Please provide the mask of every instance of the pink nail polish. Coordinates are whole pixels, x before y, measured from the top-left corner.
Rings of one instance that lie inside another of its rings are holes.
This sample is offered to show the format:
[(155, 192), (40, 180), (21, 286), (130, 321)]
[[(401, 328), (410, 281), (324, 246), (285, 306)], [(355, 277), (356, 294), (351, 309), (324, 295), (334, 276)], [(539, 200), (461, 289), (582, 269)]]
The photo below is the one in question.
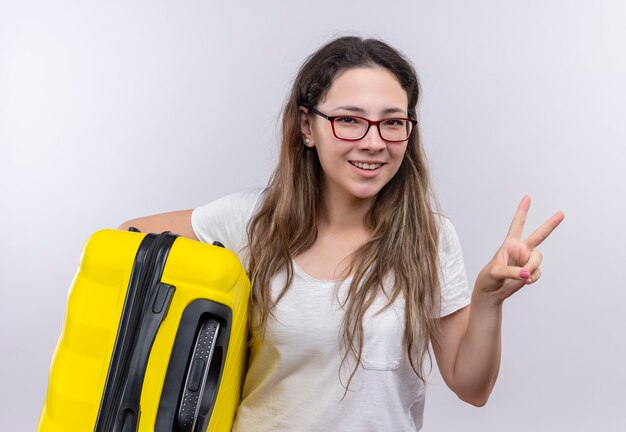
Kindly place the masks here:
[(530, 276), (530, 272), (527, 270), (522, 270), (520, 273), (520, 278), (525, 279), (526, 279)]

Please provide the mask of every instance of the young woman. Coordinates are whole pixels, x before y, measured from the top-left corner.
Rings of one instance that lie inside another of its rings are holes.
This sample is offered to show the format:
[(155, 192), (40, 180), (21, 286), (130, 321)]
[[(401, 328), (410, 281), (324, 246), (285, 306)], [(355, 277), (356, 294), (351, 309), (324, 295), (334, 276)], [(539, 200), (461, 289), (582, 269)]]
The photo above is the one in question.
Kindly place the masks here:
[(380, 40), (343, 37), (331, 41), (308, 58), (297, 75), (283, 114), (282, 142), (278, 165), (266, 189), (233, 194), (197, 209), (169, 213), (131, 220), (119, 228), (134, 226), (145, 232), (171, 231), (206, 242), (219, 241), (238, 253), (252, 280), (251, 315), (251, 345), (249, 365), (234, 431), (413, 431), (421, 429), (424, 401), (425, 373), (430, 341), (444, 381), (461, 399), (477, 406), (485, 405), (499, 371), (502, 301), (524, 286), (539, 279), (542, 254), (535, 249), (565, 217), (559, 211), (527, 238), (521, 237), (531, 198), (523, 197), (505, 239), (496, 255), (479, 273), (472, 292), (469, 288), (458, 238), (449, 220), (438, 213), (415, 117), (420, 87), (413, 67), (400, 53)]

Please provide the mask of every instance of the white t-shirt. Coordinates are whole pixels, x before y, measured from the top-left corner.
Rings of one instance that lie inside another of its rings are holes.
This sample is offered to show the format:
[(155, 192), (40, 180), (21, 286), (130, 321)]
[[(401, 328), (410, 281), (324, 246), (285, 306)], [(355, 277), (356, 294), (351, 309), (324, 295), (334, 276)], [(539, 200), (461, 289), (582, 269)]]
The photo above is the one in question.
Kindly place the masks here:
[[(275, 318), (269, 317), (265, 337), (261, 343), (257, 338), (250, 351), (249, 369), (245, 379), (241, 402), (233, 428), (234, 432), (297, 431), (339, 431), (346, 432), (385, 431), (419, 431), (422, 426), (425, 390), (410, 366), (402, 345), (404, 318), (402, 299), (380, 314), (374, 313), (387, 302), (383, 296), (367, 311), (364, 321), (364, 341), (362, 361), (344, 398), (346, 381), (354, 366), (354, 360), (348, 361), (342, 369), (341, 326), (344, 315), (337, 298), (343, 299), (351, 278), (341, 281), (318, 280), (308, 275), (293, 262), (294, 275), (292, 284), (274, 311)], [(230, 195), (193, 210), (192, 226), (197, 237), (204, 242), (219, 241), (238, 254), (243, 263), (247, 263), (247, 240), (246, 227), (259, 201), (261, 190), (250, 190)], [(471, 296), (458, 237), (449, 219), (441, 217), (440, 255), (442, 290), (441, 317), (469, 305)], [(272, 281), (273, 294), (277, 295), (285, 284), (286, 272), (280, 272)]]

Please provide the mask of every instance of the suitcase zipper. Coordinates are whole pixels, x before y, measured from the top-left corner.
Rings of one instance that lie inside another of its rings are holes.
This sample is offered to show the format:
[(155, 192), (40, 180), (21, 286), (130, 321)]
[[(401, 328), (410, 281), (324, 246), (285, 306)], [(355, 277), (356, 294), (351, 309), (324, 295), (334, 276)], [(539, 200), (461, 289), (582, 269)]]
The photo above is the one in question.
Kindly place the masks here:
[(165, 315), (175, 287), (160, 283), (161, 276), (169, 250), (176, 237), (168, 232), (158, 235), (148, 234), (141, 243), (134, 264), (107, 377), (105, 388), (94, 432), (127, 431), (136, 431), (139, 419), (139, 402), (148, 356), (159, 326)]

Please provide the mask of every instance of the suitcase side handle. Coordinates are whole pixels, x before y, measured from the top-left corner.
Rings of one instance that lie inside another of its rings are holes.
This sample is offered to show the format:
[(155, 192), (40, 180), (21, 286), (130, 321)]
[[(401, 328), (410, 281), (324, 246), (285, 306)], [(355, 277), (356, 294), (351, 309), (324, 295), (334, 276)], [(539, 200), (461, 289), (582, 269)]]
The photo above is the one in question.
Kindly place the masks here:
[[(212, 405), (216, 394), (219, 371), (216, 366), (221, 363), (222, 349), (216, 349), (216, 343), (220, 328), (219, 320), (209, 319), (202, 323), (194, 344), (194, 354), (188, 366), (182, 397), (178, 414), (178, 426), (175, 431), (186, 432), (195, 431), (201, 411), (201, 405), (207, 405)], [(203, 400), (208, 400), (203, 404)]]
[[(187, 306), (183, 312), (170, 358), (159, 404), (155, 426), (155, 432), (205, 431), (210, 421), (218, 394), (229, 343), (232, 321), (232, 312), (229, 307), (207, 299), (196, 299)], [(207, 360), (202, 370), (193, 364), (197, 347), (209, 345), (201, 339), (212, 332), (211, 328), (216, 330), (211, 348), (213, 352), (210, 361)], [(185, 395), (194, 396), (188, 388), (190, 381), (192, 390), (204, 383), (204, 391), (196, 391), (197, 403), (190, 404), (189, 400), (185, 401)], [(194, 414), (190, 424), (188, 414)], [(196, 381), (201, 372), (203, 377)], [(190, 413), (191, 405), (195, 407)], [(181, 416), (182, 409), (186, 412)], [(205, 325), (209, 328), (202, 330)], [(196, 373), (194, 377), (189, 376)]]

